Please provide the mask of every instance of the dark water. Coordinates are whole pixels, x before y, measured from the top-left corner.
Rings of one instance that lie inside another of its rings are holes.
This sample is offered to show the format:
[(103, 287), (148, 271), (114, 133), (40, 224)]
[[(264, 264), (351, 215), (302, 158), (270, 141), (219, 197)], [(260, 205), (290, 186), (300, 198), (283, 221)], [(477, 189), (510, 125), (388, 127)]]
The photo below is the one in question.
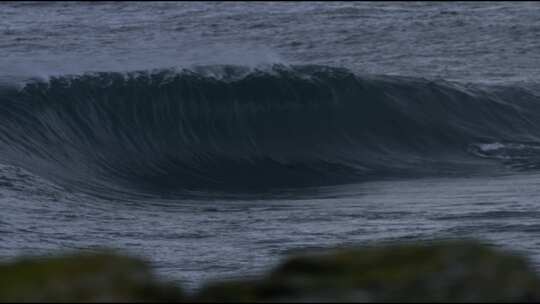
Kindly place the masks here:
[(460, 237), (480, 238), (530, 255), (537, 265), (540, 260), (539, 226), (540, 140), (540, 6), (535, 3), (338, 3), (153, 3), (0, 3), (0, 131), (0, 254), (4, 260), (20, 255), (52, 254), (68, 250), (112, 247), (150, 259), (160, 274), (193, 287), (212, 278), (254, 274), (273, 265), (285, 254), (306, 248)]

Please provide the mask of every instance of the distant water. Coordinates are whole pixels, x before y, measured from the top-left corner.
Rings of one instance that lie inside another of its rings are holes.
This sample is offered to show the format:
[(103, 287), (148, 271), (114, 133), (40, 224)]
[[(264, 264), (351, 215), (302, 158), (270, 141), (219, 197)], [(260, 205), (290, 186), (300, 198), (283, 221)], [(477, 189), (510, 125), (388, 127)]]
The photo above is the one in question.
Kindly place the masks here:
[(540, 204), (540, 5), (532, 2), (506, 3), (339, 3), (35, 3), (0, 3), (0, 207), (0, 258), (112, 247), (150, 259), (159, 273), (193, 288), (210, 279), (256, 274), (278, 262), (285, 254), (307, 248), (466, 237), (483, 239), (528, 254), (540, 266), (539, 224)]

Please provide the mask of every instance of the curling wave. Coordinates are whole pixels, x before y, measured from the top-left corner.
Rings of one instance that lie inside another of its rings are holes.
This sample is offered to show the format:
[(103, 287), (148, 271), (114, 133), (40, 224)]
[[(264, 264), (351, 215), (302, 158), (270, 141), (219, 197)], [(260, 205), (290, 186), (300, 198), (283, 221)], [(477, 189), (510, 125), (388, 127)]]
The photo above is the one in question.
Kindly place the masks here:
[(288, 66), (277, 65), (264, 69), (251, 69), (235, 66), (213, 66), (182, 70), (166, 70), (125, 73), (97, 73), (29, 81), (21, 88), (3, 85), (0, 89), (0, 160), (21, 167), (71, 186), (85, 188), (111, 188), (180, 193), (193, 190), (238, 190), (335, 184), (391, 176), (450, 173), (472, 168), (488, 159), (523, 159), (524, 149), (538, 159), (540, 142), (540, 97), (528, 89), (515, 87), (483, 87), (400, 77), (360, 76), (343, 69), (320, 66)]

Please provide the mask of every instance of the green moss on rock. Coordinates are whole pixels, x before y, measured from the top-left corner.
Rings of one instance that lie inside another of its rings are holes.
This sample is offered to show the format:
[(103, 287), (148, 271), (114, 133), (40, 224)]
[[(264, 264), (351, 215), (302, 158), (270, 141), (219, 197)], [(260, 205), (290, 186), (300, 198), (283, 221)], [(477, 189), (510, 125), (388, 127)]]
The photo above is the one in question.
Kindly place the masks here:
[(492, 249), (488, 246), (472, 242), (445, 242), (428, 245), (398, 245), (360, 249), (339, 250), (322, 254), (297, 256), (288, 260), (267, 276), (259, 280), (218, 283), (210, 285), (202, 289), (196, 300), (205, 302), (222, 301), (258, 302), (275, 301), (440, 301), (446, 302), (479, 301), (540, 301), (539, 279), (524, 258)]
[(180, 301), (182, 297), (180, 290), (170, 285), (157, 282), (152, 275), (149, 266), (143, 261), (110, 253), (102, 253), (98, 254), (75, 254), (63, 257), (36, 259), (23, 259), (10, 264), (0, 265), (0, 302), (127, 302)]
[(56, 258), (26, 259), (0, 266), (0, 302), (180, 302), (184, 300), (200, 302), (320, 302), (324, 301), (355, 302), (379, 301), (386, 302), (422, 302), (426, 301), (447, 302), (496, 302), (540, 301), (540, 281), (525, 258), (473, 242), (455, 242), (434, 243), (427, 245), (391, 245), (379, 247), (334, 250), (316, 254), (299, 255), (289, 259), (262, 278), (254, 280), (232, 281), (210, 284), (190, 297), (183, 296), (179, 288), (157, 281), (146, 263), (140, 260), (111, 253), (87, 254), (75, 254)]

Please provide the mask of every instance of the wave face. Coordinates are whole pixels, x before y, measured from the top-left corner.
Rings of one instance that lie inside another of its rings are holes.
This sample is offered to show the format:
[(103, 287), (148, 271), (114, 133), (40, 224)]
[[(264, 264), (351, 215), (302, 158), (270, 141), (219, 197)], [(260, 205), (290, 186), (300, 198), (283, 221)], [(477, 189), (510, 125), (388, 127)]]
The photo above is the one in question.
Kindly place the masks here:
[(319, 66), (275, 66), (264, 69), (251, 69), (235, 66), (219, 66), (201, 67), (190, 70), (166, 70), (126, 73), (98, 73), (73, 76), (52, 77), (46, 81), (29, 81), (21, 88), (6, 86), (0, 87), (0, 159), (74, 187), (113, 188), (143, 192), (180, 193), (203, 190), (245, 190), (266, 188), (326, 185), (393, 176), (450, 173), (471, 168), (491, 158), (510, 158), (523, 159), (524, 147), (532, 147), (526, 151), (540, 151), (540, 97), (525, 88), (482, 88), (420, 79), (358, 76), (344, 69)]

